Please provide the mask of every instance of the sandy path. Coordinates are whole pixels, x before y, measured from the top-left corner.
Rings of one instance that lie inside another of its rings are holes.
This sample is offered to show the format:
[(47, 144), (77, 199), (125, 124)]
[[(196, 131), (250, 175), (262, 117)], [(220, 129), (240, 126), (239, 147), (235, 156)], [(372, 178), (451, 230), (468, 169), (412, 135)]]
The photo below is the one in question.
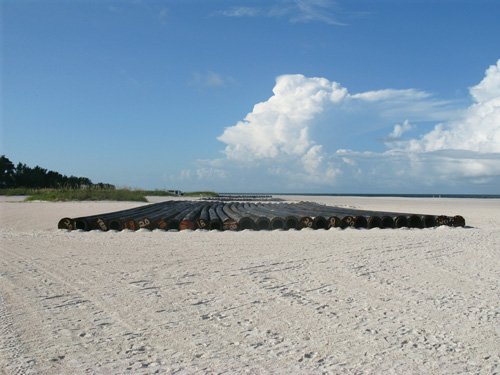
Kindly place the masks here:
[(498, 373), (499, 317), (500, 200), (402, 200), (340, 197), (334, 203), (367, 208), (435, 213), (463, 214), (472, 228), (441, 228), (417, 230), (319, 230), (256, 232), (146, 232), (70, 232), (54, 229), (59, 218), (132, 207), (135, 203), (0, 203), (0, 367), (6, 374), (211, 373), (324, 373)]

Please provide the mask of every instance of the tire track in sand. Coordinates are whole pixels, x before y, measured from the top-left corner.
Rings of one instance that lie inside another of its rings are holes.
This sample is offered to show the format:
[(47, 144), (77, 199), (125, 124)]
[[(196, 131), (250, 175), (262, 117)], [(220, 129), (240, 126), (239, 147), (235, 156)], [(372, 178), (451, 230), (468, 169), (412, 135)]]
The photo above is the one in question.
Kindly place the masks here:
[[(10, 314), (6, 311), (3, 316), (10, 319), (5, 326), (14, 331), (14, 326), (21, 327), (11, 335), (7, 331), (5, 337), (13, 337), (18, 339), (7, 344), (11, 348), (9, 357), (18, 358), (23, 346), (34, 359), (27, 363), (43, 373), (74, 371), (83, 363), (94, 365), (84, 371), (92, 373), (104, 369), (118, 371), (146, 369), (160, 357), (147, 342), (134, 322), (122, 318), (116, 307), (106, 303), (103, 298), (88, 293), (74, 282), (70, 282), (53, 268), (59, 265), (47, 264), (39, 258), (25, 257), (15, 252), (0, 249), (0, 254), (8, 263), (9, 272), (5, 274), (11, 285), (12, 295), (20, 288), (25, 289), (23, 295), (28, 295), (29, 303), (14, 299), (12, 305), (17, 308), (19, 314)], [(19, 368), (20, 373), (28, 373), (29, 368), (22, 359), (14, 367)], [(93, 285), (92, 281), (77, 273), (78, 279), (85, 285)], [(36, 325), (27, 332), (25, 321), (35, 321)], [(44, 347), (40, 347), (36, 334), (45, 336)], [(109, 356), (105, 354), (113, 351), (114, 356)], [(115, 357), (112, 362), (108, 357)], [(116, 354), (120, 354), (117, 362)]]

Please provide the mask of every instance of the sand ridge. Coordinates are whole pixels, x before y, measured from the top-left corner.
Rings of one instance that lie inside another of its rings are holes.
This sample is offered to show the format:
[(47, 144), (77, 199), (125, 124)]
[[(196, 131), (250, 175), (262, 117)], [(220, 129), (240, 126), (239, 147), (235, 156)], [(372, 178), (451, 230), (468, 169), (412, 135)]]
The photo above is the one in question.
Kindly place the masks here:
[(437, 214), (461, 214), (467, 219), (468, 228), (441, 227), (424, 229), (362, 230), (347, 229), (253, 232), (182, 231), (71, 232), (55, 229), (60, 217), (84, 215), (132, 207), (137, 203), (0, 203), (0, 367), (7, 374), (208, 373), (493, 373), (498, 370), (499, 316), (500, 201), (464, 199), (453, 200), (333, 197), (288, 197), (361, 208)]

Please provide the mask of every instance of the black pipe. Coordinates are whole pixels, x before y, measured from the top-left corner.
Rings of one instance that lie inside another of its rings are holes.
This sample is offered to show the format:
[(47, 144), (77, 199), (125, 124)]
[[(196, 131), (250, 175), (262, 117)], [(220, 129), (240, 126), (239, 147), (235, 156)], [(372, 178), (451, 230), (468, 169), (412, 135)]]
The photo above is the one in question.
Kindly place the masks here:
[(428, 228), (431, 227), (435, 227), (436, 225), (436, 217), (432, 215), (424, 215), (422, 220), (423, 222), (424, 227)]
[(349, 215), (342, 217), (341, 222), (342, 220), (342, 226), (343, 228), (348, 227), (354, 227), (355, 225), (355, 220), (353, 216)]
[(197, 218), (198, 218), (201, 211), (204, 207), (205, 205), (203, 204), (201, 205), (196, 205), (192, 207), (190, 212), (188, 212), (180, 222), (179, 225), (179, 230), (195, 230), (197, 226)]
[(339, 217), (335, 216), (330, 216), (328, 220), (329, 228), (343, 228), (343, 224), (341, 219)]
[(382, 228), (394, 228), (395, 226), (394, 218), (390, 216), (384, 215), (386, 216), (383, 216), (381, 220), (382, 220)]
[(354, 227), (357, 228), (367, 228), (368, 226), (368, 222), (365, 216), (359, 215), (354, 217)]
[(230, 208), (233, 213), (233, 218), (238, 221), (238, 226), (240, 230), (246, 230), (244, 229), (254, 230), (256, 226), (255, 221), (248, 214), (248, 213), (243, 210), (241, 205), (237, 203), (230, 204)]
[(223, 204), (216, 206), (216, 212), (222, 223), (223, 230), (231, 230), (235, 231), (238, 230), (238, 226), (237, 222), (228, 216), (227, 215), (224, 211), (224, 204)]
[(438, 225), (465, 226), (465, 220), (462, 216), (458, 215), (452, 217), (443, 215), (438, 216), (358, 210), (323, 205), (311, 202), (287, 203), (215, 203), (187, 201), (167, 201), (114, 212), (75, 218), (62, 218), (58, 223), (58, 228), (71, 230), (76, 229), (90, 230), (95, 229), (105, 230), (112, 229), (118, 230), (125, 229), (135, 230), (141, 228), (156, 229), (189, 229), (204, 228), (224, 230), (253, 229), (259, 230), (266, 229), (288, 229), (293, 228), (300, 229), (306, 227), (315, 229), (337, 227), (344, 228), (348, 226), (358, 228), (397, 228), (406, 227), (415, 228), (432, 227)]
[(211, 206), (211, 204), (206, 204), (208, 205), (204, 205), (197, 220), (196, 225), (198, 228), (203, 229), (207, 229), (209, 224), (209, 216), (208, 212)]
[(113, 230), (122, 230), (124, 229), (135, 230), (146, 227), (151, 225), (151, 220), (147, 217), (151, 214), (153, 218), (158, 213), (167, 210), (171, 207), (171, 202), (161, 202), (159, 203), (140, 207), (127, 213), (118, 212), (117, 214), (112, 214), (99, 217), (95, 220), (102, 230), (112, 229)]
[(269, 221), (269, 229), (275, 230), (280, 229), (287, 229), (286, 223), (284, 218), (283, 213), (276, 209), (276, 204), (260, 204), (256, 205), (257, 210), (262, 213), (262, 215), (266, 217)]
[(423, 227), (423, 223), (420, 216), (418, 215), (410, 215), (408, 218), (408, 227), (411, 228), (421, 228)]
[(215, 205), (210, 207), (209, 212), (209, 219), (210, 219), (208, 227), (211, 230), (221, 230), (223, 229), (222, 222), (218, 216), (217, 215), (217, 211), (216, 213), (217, 207), (221, 204), (217, 204)]
[(77, 229), (75, 225), (75, 221), (74, 219), (65, 217), (65, 218), (60, 219), (58, 223), (58, 229), (63, 229), (72, 230)]
[(131, 217), (139, 214), (143, 212), (153, 211), (164, 206), (168, 206), (171, 202), (169, 201), (156, 203), (144, 205), (128, 209), (111, 212), (95, 215), (80, 217), (74, 219), (74, 229), (81, 229), (86, 231), (95, 230), (100, 230), (105, 231), (109, 230), (109, 223), (112, 219), (116, 218)]
[(452, 225), (455, 227), (465, 227), (465, 220), (462, 216), (458, 215), (455, 215), (452, 220)]
[(329, 225), (327, 219), (323, 216), (315, 216), (313, 220), (313, 226), (312, 224), (313, 229), (328, 229)]
[(255, 223), (255, 230), (271, 230), (271, 223), (270, 219), (264, 216), (262, 210), (259, 210), (255, 203), (244, 203), (242, 206), (248, 215)]
[(289, 215), (285, 217), (285, 228), (286, 230), (291, 229), (298, 229), (299, 222), (296, 216)]
[(407, 217), (403, 215), (400, 215), (395, 218), (394, 223), (396, 228), (408, 227), (408, 222)]
[(382, 219), (380, 216), (369, 216), (368, 219), (367, 223), (367, 227), (368, 229), (377, 228), (383, 228), (383, 224)]
[[(236, 223), (236, 227), (233, 230), (254, 229), (255, 225), (254, 221), (250, 217), (246, 216), (244, 212), (240, 212), (236, 203), (227, 203), (223, 205), (223, 209), (224, 213), (228, 216), (228, 218)], [(227, 225), (232, 225), (229, 221)]]

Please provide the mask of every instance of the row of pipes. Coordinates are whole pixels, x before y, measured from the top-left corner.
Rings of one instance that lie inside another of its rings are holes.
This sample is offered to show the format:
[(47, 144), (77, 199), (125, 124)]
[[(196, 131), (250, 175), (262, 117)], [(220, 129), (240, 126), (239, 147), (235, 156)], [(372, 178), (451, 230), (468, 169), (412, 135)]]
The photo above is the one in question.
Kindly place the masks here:
[(57, 228), (71, 230), (99, 230), (103, 231), (114, 230), (137, 230), (143, 228), (149, 229), (176, 230), (196, 229), (217, 230), (230, 230), (234, 231), (248, 229), (254, 230), (297, 229), (307, 228), (318, 229), (341, 228), (351, 227), (356, 228), (423, 228), (443, 225), (452, 226), (465, 226), (465, 221), (462, 216), (428, 215), (405, 213), (368, 211), (324, 205), (312, 202), (284, 203), (224, 202), (202, 201), (167, 201), (124, 210), (96, 215), (73, 218), (64, 218), (59, 221)]

